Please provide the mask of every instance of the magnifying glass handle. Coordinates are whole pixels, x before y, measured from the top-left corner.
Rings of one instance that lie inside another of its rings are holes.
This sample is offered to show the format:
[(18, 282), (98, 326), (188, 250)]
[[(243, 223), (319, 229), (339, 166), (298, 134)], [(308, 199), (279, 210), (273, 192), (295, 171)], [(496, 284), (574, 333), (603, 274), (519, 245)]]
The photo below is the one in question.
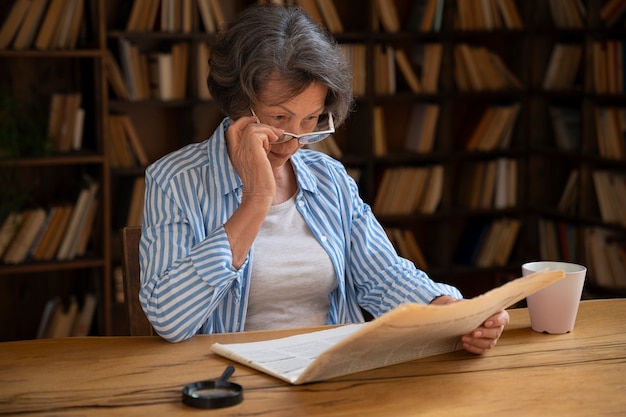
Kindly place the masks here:
[(227, 381), (234, 372), (235, 369), (234, 366), (230, 365), (228, 365), (225, 369), (222, 375), (220, 376), (219, 380), (225, 382)]

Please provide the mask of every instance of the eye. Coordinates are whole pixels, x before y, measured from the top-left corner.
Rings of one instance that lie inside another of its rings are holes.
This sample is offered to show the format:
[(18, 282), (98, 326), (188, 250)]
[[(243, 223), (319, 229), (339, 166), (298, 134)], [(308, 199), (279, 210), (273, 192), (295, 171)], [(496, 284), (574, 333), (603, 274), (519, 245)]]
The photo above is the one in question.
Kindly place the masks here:
[(314, 116), (310, 116), (306, 118), (302, 121), (302, 126), (304, 129), (311, 130), (315, 128), (317, 126), (319, 118), (319, 114)]
[(284, 115), (272, 115), (270, 117), (272, 121), (273, 126), (281, 128), (287, 125), (289, 121), (287, 117)]

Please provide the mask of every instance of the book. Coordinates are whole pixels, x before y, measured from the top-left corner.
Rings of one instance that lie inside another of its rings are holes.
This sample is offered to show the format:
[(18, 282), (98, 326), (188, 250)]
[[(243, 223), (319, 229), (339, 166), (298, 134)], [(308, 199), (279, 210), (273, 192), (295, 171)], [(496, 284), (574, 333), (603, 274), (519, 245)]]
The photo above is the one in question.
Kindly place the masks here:
[(413, 69), (407, 55), (405, 51), (401, 49), (395, 49), (394, 56), (399, 67), (410, 88), (412, 93), (417, 94), (422, 90), (419, 79), (417, 75)]
[(215, 20), (216, 26), (217, 31), (220, 31), (226, 24), (228, 20), (226, 16), (220, 0), (210, 0), (212, 14)]
[(17, 211), (17, 210), (9, 213), (4, 220), (0, 229), (0, 258), (4, 254), (6, 250), (9, 246), (15, 235), (19, 229), (19, 227), (24, 215), (24, 211)]
[(575, 44), (571, 45), (565, 44), (556, 44), (551, 53), (550, 58), (543, 81), (543, 88), (547, 90), (557, 90), (570, 89), (573, 85), (582, 60), (582, 47)]
[(69, 302), (69, 304), (66, 309), (62, 302), (57, 303), (47, 329), (44, 338), (54, 338), (67, 337), (71, 336), (72, 331), (78, 311), (78, 304), (76, 298), (72, 296)]
[(49, 4), (34, 43), (35, 48), (41, 50), (46, 50), (51, 49), (55, 31), (60, 22), (61, 17), (63, 13), (64, 0), (50, 0)]
[(74, 204), (65, 204), (60, 206), (59, 211), (60, 211), (59, 218), (56, 222), (51, 225), (50, 230), (51, 234), (42, 246), (40, 250), (34, 254), (34, 260), (53, 260), (55, 257), (62, 240), (66, 233), (68, 225), (74, 209)]
[(9, 47), (19, 30), (31, 6), (32, 0), (17, 0), (13, 5), (8, 15), (0, 28), (0, 49), (5, 49)]
[(324, 26), (324, 21), (319, 8), (317, 4), (316, 0), (296, 0), (296, 4), (306, 11), (313, 21), (317, 23), (320, 26)]
[(607, 0), (601, 8), (599, 14), (601, 18), (605, 21), (608, 26), (612, 26), (618, 21), (620, 17), (626, 10), (626, 2), (623, 0)]
[(413, 104), (410, 115), (409, 122), (404, 142), (404, 148), (417, 153), (424, 154), (432, 152), (434, 145), (436, 135), (437, 123), (440, 110), (440, 106), (436, 104), (424, 103), (418, 102)]
[(438, 84), (443, 52), (443, 45), (436, 43), (429, 43), (424, 46), (421, 79), (421, 84), (423, 92), (428, 93), (436, 93), (438, 90)]
[(68, 32), (67, 37), (63, 46), (66, 49), (75, 49), (78, 43), (80, 35), (81, 29), (85, 21), (85, 0), (77, 0), (75, 7), (73, 11)]
[(54, 315), (60, 301), (60, 297), (54, 297), (46, 302), (40, 320), (38, 328), (36, 335), (36, 338), (39, 339), (46, 337), (47, 330)]
[(47, 233), (52, 222), (56, 215), (57, 210), (57, 206), (53, 205), (46, 210), (46, 214), (45, 219), (41, 225), (37, 234), (29, 248), (28, 253), (26, 257), (27, 260), (34, 260), (34, 255), (41, 245), (44, 237)]
[(3, 261), (8, 264), (18, 264), (24, 262), (34, 241), (46, 218), (46, 212), (43, 208), (27, 209), (16, 233), (9, 246), (3, 255)]
[(333, 0), (317, 0), (317, 4), (321, 14), (326, 24), (326, 27), (333, 33), (342, 33), (344, 30), (343, 24), (340, 18), (336, 8)]
[(43, 17), (49, 0), (33, 0), (24, 21), (17, 34), (13, 44), (13, 49), (22, 50), (31, 48)]
[(400, 21), (397, 10), (393, 1), (381, 0), (375, 0), (374, 4), (376, 12), (385, 31), (392, 33), (399, 32), (401, 28)]
[(578, 0), (549, 0), (549, 7), (553, 22), (557, 28), (568, 29), (581, 29), (584, 25), (584, 20), (586, 16), (586, 12), (584, 6), (580, 7), (578, 6), (583, 4)]
[(120, 168), (127, 168), (136, 166), (135, 161), (129, 141), (127, 139), (124, 129), (121, 115), (110, 114), (108, 119), (109, 121), (109, 133), (111, 144), (111, 163), (112, 167)]
[(444, 174), (444, 165), (434, 165), (429, 170), (427, 185), (422, 199), (419, 205), (418, 210), (423, 213), (431, 214), (436, 211), (440, 203), (443, 194)]
[(52, 143), (52, 148), (58, 152), (66, 152), (79, 149), (82, 144), (82, 136), (84, 120), (84, 109), (81, 108), (82, 94), (78, 92), (72, 93), (53, 93), (50, 100), (50, 107), (48, 119), (48, 136)]
[(61, 242), (56, 255), (57, 260), (69, 260), (75, 258), (75, 245), (81, 231), (85, 226), (85, 218), (86, 218), (92, 203), (95, 198), (99, 188), (99, 183), (89, 178), (85, 178), (86, 183), (80, 191), (73, 209), (71, 217), (67, 226), (66, 232)]
[(216, 343), (210, 347), (212, 352), (294, 385), (310, 383), (450, 352), (462, 349), (461, 336), (471, 332), (489, 317), (566, 276), (563, 270), (540, 272), (516, 279), (474, 298), (462, 302), (440, 305), (404, 304), (368, 323), (350, 324), (288, 337), (257, 342), (224, 344)]
[[(419, 28), (420, 31), (427, 32), (436, 31), (434, 30), (437, 26), (436, 13), (440, 3), (443, 7), (443, 0), (424, 0), (425, 4)], [(414, 3), (419, 3), (418, 1)]]
[(129, 92), (120, 67), (112, 52), (108, 48), (104, 59), (106, 76), (113, 91), (118, 98), (122, 100), (129, 100)]
[(515, 30), (523, 29), (523, 21), (517, 7), (515, 0), (495, 0), (502, 17), (504, 24), (508, 29)]
[(216, 33), (216, 26), (213, 14), (211, 8), (210, 0), (197, 0), (198, 7), (205, 32), (208, 33)]
[(118, 119), (121, 124), (124, 133), (135, 157), (140, 166), (146, 166), (149, 164), (150, 160), (145, 149), (141, 140), (129, 115), (119, 115)]
[(373, 135), (373, 154), (377, 156), (383, 156), (387, 154), (387, 142), (385, 125), (384, 112), (382, 106), (375, 106), (373, 109), (373, 118), (372, 122), (373, 128), (372, 127)]
[(98, 206), (98, 200), (94, 197), (90, 202), (78, 234), (74, 242), (72, 249), (72, 258), (79, 257), (86, 254), (89, 241), (92, 234), (93, 227), (97, 212)]
[(73, 327), (71, 332), (71, 336), (87, 336), (89, 333), (95, 312), (97, 303), (97, 299), (95, 295), (91, 293), (87, 293), (85, 296), (82, 307), (77, 313)]

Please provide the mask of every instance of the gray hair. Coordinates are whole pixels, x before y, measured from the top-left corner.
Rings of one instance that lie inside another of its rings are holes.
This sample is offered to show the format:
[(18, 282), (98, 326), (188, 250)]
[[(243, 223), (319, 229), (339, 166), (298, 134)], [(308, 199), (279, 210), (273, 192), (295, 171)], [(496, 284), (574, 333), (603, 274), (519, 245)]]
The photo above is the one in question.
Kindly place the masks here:
[(272, 76), (284, 82), (285, 86), (282, 97), (285, 101), (298, 95), (314, 82), (327, 86), (328, 92), (325, 101), (326, 110), (332, 112), (337, 126), (344, 122), (353, 104), (351, 69), (345, 60), (339, 45), (332, 35), (320, 27), (299, 7), (288, 7), (268, 3), (252, 6), (244, 10), (219, 36), (217, 44), (212, 48), (209, 63), (210, 70), (207, 81), (210, 92), (220, 108), (228, 116), (235, 119), (250, 113), (249, 108), (258, 101), (259, 94)]

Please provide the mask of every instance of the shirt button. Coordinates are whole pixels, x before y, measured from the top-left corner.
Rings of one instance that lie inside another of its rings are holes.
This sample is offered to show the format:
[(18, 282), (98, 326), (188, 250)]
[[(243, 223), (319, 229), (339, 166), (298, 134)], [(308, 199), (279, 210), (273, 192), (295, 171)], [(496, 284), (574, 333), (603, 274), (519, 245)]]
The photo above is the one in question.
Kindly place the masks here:
[(302, 200), (298, 201), (298, 205), (301, 207), (303, 207), (305, 205), (304, 201), (300, 201)]
[(322, 236), (320, 240), (325, 243), (327, 241), (327, 237), (323, 236)]

